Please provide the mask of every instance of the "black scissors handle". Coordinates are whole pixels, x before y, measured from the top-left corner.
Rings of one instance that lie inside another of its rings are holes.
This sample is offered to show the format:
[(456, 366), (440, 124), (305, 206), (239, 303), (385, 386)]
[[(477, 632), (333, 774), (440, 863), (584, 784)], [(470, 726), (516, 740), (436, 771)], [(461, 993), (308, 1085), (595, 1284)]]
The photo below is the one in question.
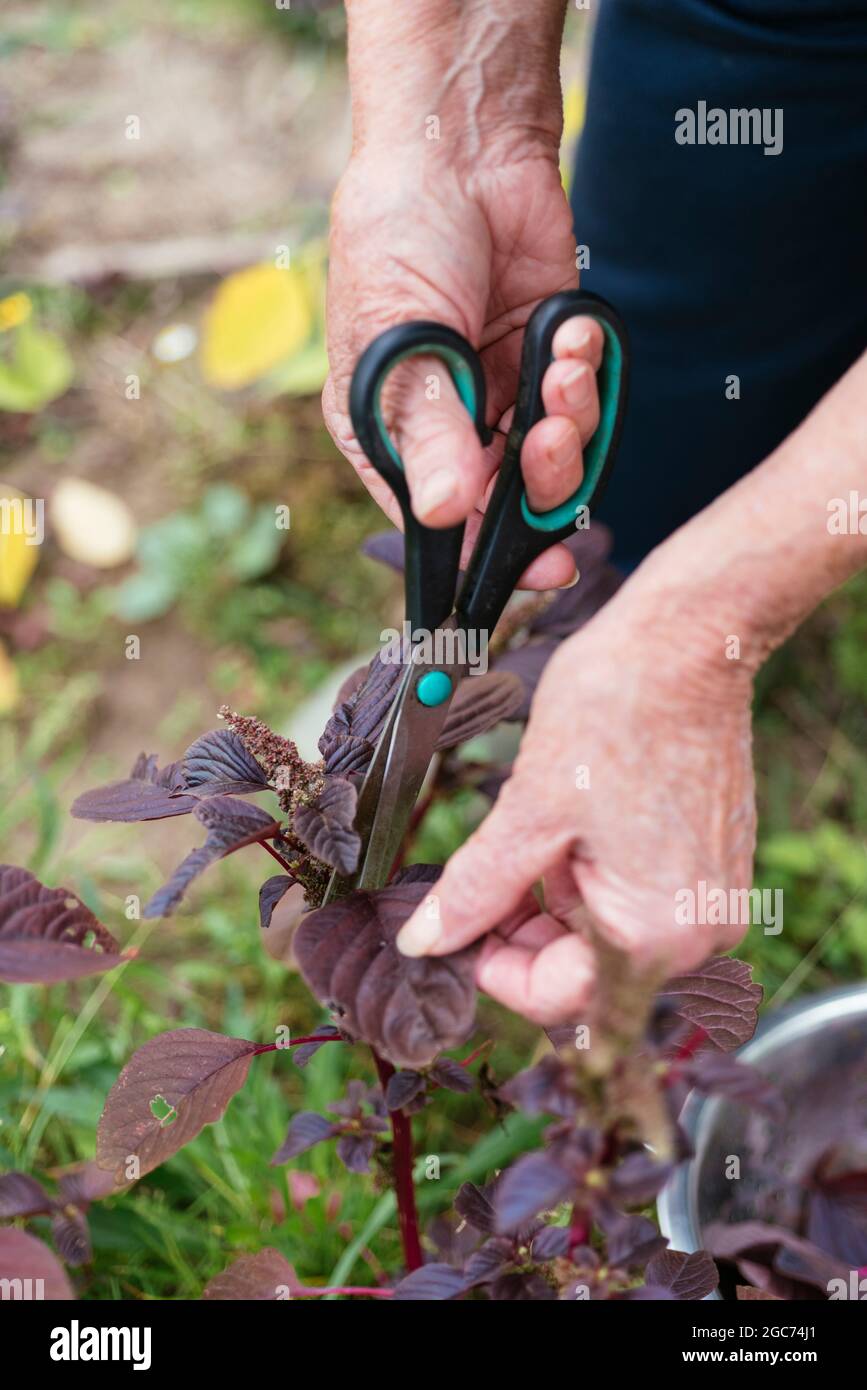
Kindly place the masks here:
[(417, 321), (395, 326), (378, 336), (361, 355), (352, 378), (349, 405), (354, 431), (366, 456), (393, 491), (400, 506), (404, 522), (406, 615), (414, 630), (435, 631), (453, 611), (465, 523), (439, 530), (424, 526), (413, 515), (403, 464), (383, 421), (380, 398), (385, 379), (400, 361), (416, 356), (436, 356), (444, 362), (464, 404), (472, 418), (483, 446), (490, 442), (491, 432), (485, 425), (486, 396), (484, 374), (478, 355), (461, 334), (437, 322)]
[[(541, 302), (526, 325), (515, 413), (498, 478), (456, 606), (462, 626), (491, 634), (521, 574), (538, 555), (582, 524), (599, 498), (610, 473), (622, 427), (626, 401), (629, 354), (625, 329), (613, 308), (600, 297), (585, 291), (566, 291)], [(350, 411), (354, 430), (364, 453), (396, 495), (403, 514), (406, 545), (406, 613), (414, 628), (435, 631), (453, 610), (464, 525), (435, 530), (418, 522), (412, 512), (404, 468), (383, 420), (379, 397), (386, 377), (399, 362), (411, 356), (432, 355), (443, 359), (484, 445), (492, 436), (485, 424), (485, 382), (478, 354), (461, 335), (441, 324), (420, 321), (392, 327), (373, 341), (358, 360), (350, 390)], [(527, 503), (520, 463), (521, 447), (528, 431), (545, 413), (541, 392), (543, 377), (552, 360), (552, 337), (564, 321), (579, 314), (599, 320), (605, 333), (605, 349), (598, 377), (601, 421), (584, 455), (584, 480), (573, 496), (550, 512), (534, 513)]]
[[(603, 298), (586, 291), (564, 291), (541, 302), (532, 314), (525, 331), (515, 412), (498, 476), (457, 603), (462, 627), (491, 634), (518, 580), (530, 563), (554, 543), (566, 539), (587, 522), (610, 476), (623, 425), (628, 388), (629, 350), (625, 327), (614, 309)], [(606, 335), (602, 363), (597, 377), (600, 402), (600, 423), (584, 451), (582, 484), (566, 502), (544, 513), (534, 513), (527, 502), (520, 462), (521, 451), (526, 434), (545, 415), (542, 393), (543, 377), (552, 360), (552, 340), (561, 323), (579, 314), (599, 321)]]

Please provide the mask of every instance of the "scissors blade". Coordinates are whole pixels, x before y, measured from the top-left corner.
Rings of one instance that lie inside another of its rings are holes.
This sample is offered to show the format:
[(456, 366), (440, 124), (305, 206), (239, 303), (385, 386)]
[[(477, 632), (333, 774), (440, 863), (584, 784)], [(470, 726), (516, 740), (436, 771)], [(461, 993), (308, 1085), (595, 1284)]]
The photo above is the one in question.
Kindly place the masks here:
[[(363, 843), (359, 869), (349, 879), (333, 874), (324, 899), (326, 903), (355, 889), (380, 887), (386, 883), (404, 837), (457, 688), (467, 669), (454, 616), (438, 632), (452, 632), (452, 640), (443, 644), (447, 659), (437, 662), (420, 659), (416, 651), (403, 678), (364, 781), (358, 800), (355, 825)], [(443, 672), (451, 678), (451, 694), (436, 706), (425, 705), (418, 697), (418, 684), (432, 671)]]

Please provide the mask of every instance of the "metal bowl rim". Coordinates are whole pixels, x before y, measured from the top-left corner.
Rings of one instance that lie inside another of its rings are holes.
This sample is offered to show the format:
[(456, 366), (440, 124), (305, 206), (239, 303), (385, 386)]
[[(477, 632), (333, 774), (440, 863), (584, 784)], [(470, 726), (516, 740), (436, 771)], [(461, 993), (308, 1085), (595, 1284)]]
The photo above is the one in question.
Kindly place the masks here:
[[(697, 1212), (697, 1161), (702, 1151), (702, 1140), (711, 1128), (721, 1102), (719, 1098), (705, 1098), (691, 1091), (681, 1112), (680, 1122), (693, 1144), (695, 1156), (680, 1165), (658, 1198), (657, 1212), (660, 1228), (673, 1248), (690, 1253), (702, 1248)], [(856, 1017), (867, 1013), (867, 984), (855, 984), (799, 1000), (765, 1016), (760, 1023), (753, 1038), (735, 1054), (745, 1062), (757, 1063), (780, 1047), (810, 1035), (833, 1021), (850, 1016)], [(719, 1300), (721, 1295), (714, 1293), (708, 1297)]]

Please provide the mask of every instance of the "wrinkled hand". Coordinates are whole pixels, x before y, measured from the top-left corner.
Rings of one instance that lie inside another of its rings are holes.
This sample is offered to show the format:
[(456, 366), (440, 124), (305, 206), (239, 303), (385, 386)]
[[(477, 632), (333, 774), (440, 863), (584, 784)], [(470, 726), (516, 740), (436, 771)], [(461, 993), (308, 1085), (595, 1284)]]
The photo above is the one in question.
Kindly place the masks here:
[[(478, 984), (493, 997), (542, 1024), (573, 1020), (593, 997), (595, 972), (594, 935), (627, 952), (638, 967), (664, 968), (669, 974), (692, 968), (716, 950), (735, 946), (746, 926), (680, 925), (676, 896), (681, 890), (750, 888), (755, 829), (750, 712), (752, 676), (745, 663), (725, 660), (722, 635), (696, 636), (695, 624), (673, 612), (661, 620), (656, 605), (643, 598), (641, 569), (587, 627), (563, 644), (544, 672), (514, 769), (483, 825), (449, 861), (427, 907), (416, 911), (397, 941), (407, 955), (445, 954), (489, 932), (479, 961)], [(529, 889), (542, 879), (546, 909), (542, 910)]]
[[(469, 173), (440, 162), (433, 176), (418, 147), (410, 160), (381, 151), (354, 156), (342, 180), (333, 205), (328, 301), (329, 377), (323, 393), (324, 415), (331, 434), (384, 511), (399, 526), (402, 518), (393, 495), (362, 455), (348, 416), (348, 388), (358, 356), (376, 335), (395, 324), (421, 318), (437, 320), (461, 332), (480, 352), (487, 382), (488, 424), (500, 431), (484, 449), (441, 361), (431, 358), (404, 363), (394, 371), (384, 393), (384, 414), (404, 463), (415, 516), (438, 528), (468, 518), (467, 553), (473, 544), (488, 491), (500, 459), (515, 397), (524, 327), (538, 301), (556, 292), (577, 287), (571, 214), (559, 179), (555, 145), (516, 150), (477, 161)], [(530, 503), (541, 511), (567, 500), (582, 479), (582, 449), (598, 424), (599, 407), (595, 373), (601, 362), (604, 335), (595, 320), (582, 317), (564, 322), (554, 340), (554, 361), (545, 376), (543, 394), (547, 416), (527, 435), (521, 459)], [(557, 545), (536, 560), (522, 580), (527, 588), (559, 587), (574, 581), (575, 563), (566, 548)], [(431, 400), (430, 375), (438, 382), (439, 398)]]

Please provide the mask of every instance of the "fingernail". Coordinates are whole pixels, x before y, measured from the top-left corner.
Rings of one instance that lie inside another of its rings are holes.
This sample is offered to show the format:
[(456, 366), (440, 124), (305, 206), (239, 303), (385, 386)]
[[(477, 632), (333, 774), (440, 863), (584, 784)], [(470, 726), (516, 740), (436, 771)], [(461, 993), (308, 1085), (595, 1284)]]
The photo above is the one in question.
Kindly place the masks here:
[(574, 576), (566, 583), (558, 587), (562, 590), (570, 589), (578, 584), (581, 577), (580, 571), (576, 569)]
[(396, 944), (401, 953), (409, 957), (418, 957), (424, 955), (438, 941), (442, 934), (442, 923), (435, 918), (421, 917), (411, 919), (397, 935)]
[(546, 451), (549, 461), (556, 466), (568, 465), (575, 457), (577, 440), (575, 427), (570, 423), (564, 422), (558, 436), (548, 447)]
[(563, 377), (561, 385), (563, 396), (570, 405), (576, 408), (581, 408), (589, 404), (591, 397), (591, 372), (585, 365), (581, 364), (573, 368), (568, 374)]
[(415, 490), (414, 499), (414, 509), (417, 516), (423, 517), (429, 515), (454, 496), (456, 489), (456, 478), (453, 472), (447, 469), (437, 469), (422, 481)]
[(557, 332), (557, 353), (569, 355), (580, 352), (590, 344), (591, 330), (587, 324), (578, 320), (568, 320)]

